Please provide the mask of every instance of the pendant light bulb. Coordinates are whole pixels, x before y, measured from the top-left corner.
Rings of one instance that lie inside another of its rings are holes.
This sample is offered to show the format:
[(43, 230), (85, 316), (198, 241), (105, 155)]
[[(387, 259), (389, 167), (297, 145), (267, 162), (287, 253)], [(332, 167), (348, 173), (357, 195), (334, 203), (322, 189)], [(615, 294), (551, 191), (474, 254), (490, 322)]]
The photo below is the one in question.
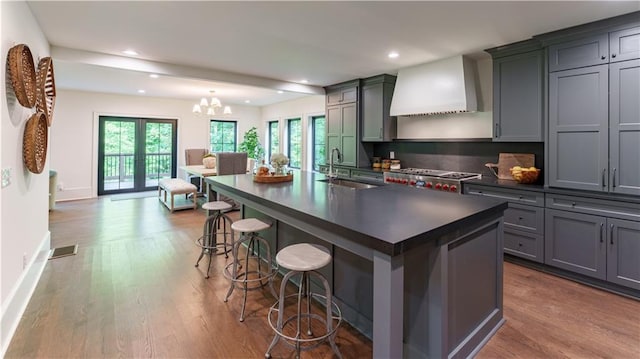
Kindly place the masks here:
[(200, 114), (202, 112), (201, 109), (200, 105), (196, 104), (193, 107), (193, 113)]
[(225, 106), (224, 109), (223, 113), (226, 115), (228, 115), (232, 114), (232, 112), (230, 106)]

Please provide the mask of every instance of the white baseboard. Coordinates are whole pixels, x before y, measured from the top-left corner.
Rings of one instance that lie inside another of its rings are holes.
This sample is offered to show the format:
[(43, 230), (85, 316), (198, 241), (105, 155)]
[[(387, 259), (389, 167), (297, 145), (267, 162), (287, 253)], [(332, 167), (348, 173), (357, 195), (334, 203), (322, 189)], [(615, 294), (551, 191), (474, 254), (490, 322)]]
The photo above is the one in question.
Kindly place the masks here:
[(1, 344), (0, 358), (4, 357), (12, 338), (40, 278), (48, 259), (51, 245), (50, 233), (48, 230), (36, 253), (32, 258), (14, 286), (11, 292), (2, 306), (2, 312), (0, 322), (0, 346)]
[(87, 199), (95, 197), (93, 194), (93, 187), (78, 187), (76, 188), (66, 188), (62, 191), (58, 191), (56, 194), (56, 202), (72, 201), (74, 200)]

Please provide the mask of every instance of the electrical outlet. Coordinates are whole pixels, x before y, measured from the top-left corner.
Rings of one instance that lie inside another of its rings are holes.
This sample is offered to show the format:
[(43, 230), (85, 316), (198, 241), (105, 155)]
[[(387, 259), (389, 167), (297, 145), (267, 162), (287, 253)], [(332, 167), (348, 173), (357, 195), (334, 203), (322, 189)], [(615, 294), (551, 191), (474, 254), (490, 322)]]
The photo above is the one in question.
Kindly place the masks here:
[(23, 255), (23, 268), (24, 270), (27, 266), (27, 255), (26, 251)]
[(59, 191), (63, 191), (64, 189), (64, 184), (61, 182), (57, 184), (57, 190)]
[(390, 151), (390, 159), (395, 159), (395, 153), (394, 151)]
[(12, 168), (3, 168), (1, 172), (1, 187), (3, 188), (9, 186), (11, 183), (12, 172)]

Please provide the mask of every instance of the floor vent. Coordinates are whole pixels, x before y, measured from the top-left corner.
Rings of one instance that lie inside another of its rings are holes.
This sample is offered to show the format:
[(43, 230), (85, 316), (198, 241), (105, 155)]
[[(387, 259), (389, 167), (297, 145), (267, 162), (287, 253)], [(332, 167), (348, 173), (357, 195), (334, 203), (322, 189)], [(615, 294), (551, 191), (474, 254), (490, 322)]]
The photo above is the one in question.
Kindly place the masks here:
[(76, 243), (75, 245), (56, 248), (52, 249), (50, 253), (49, 259), (54, 259), (58, 258), (77, 254), (77, 249), (78, 245)]

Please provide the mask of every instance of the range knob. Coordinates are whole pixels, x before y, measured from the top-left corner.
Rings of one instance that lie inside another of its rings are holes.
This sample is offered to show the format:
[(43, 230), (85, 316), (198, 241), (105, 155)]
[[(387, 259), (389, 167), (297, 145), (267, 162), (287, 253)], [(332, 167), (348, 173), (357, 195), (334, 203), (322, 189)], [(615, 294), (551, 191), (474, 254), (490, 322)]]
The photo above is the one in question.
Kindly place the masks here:
[(442, 188), (442, 184), (440, 183), (436, 183), (434, 187), (436, 190), (440, 190)]
[(408, 180), (406, 179), (402, 179), (401, 182), (403, 184), (407, 184), (408, 182)]
[(431, 188), (433, 187), (433, 183), (431, 182), (427, 182), (425, 185), (426, 188)]
[(453, 192), (457, 192), (457, 186), (455, 185), (451, 185), (450, 187), (450, 191)]
[(412, 180), (409, 182), (411, 186), (415, 186), (416, 185), (416, 181), (414, 180)]
[(444, 184), (443, 186), (442, 184), (442, 190), (447, 191), (449, 190), (449, 186), (448, 184)]
[(387, 179), (386, 177), (386, 182), (392, 183), (390, 182), (392, 182), (392, 178), (388, 177)]

